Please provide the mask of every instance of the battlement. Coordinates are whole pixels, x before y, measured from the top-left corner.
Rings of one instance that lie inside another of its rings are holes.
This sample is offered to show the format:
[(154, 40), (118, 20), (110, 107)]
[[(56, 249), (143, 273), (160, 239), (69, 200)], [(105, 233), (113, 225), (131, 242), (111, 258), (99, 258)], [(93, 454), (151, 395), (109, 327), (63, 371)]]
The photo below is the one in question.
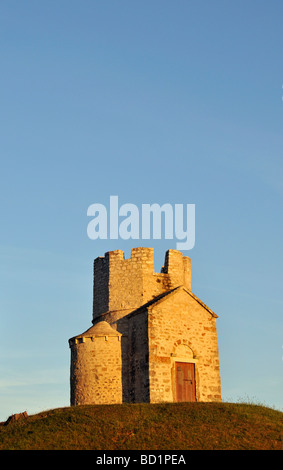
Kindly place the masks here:
[(140, 247), (131, 249), (131, 257), (126, 259), (123, 250), (118, 250), (107, 252), (104, 257), (99, 257), (94, 260), (93, 271), (93, 320), (97, 319), (101, 314), (113, 311), (134, 310), (158, 295), (178, 286), (183, 285), (190, 290), (191, 288), (191, 267), (190, 258), (185, 256), (180, 252), (176, 250), (169, 250), (166, 252), (164, 264), (159, 274), (154, 271), (154, 252), (153, 248)]

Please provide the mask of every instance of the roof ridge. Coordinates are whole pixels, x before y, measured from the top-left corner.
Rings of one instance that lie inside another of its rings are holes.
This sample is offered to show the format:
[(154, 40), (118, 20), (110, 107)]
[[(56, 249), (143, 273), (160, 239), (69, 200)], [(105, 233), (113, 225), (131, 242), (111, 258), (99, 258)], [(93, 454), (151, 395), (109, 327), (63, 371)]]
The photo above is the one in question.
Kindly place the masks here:
[(174, 294), (179, 290), (183, 290), (187, 293), (195, 300), (213, 316), (213, 317), (218, 318), (217, 314), (216, 314), (202, 301), (191, 291), (187, 289), (184, 285), (181, 285), (163, 293), (139, 307), (129, 314), (129, 316), (131, 316), (138, 313), (145, 308), (151, 307), (154, 304), (161, 302), (167, 297)]

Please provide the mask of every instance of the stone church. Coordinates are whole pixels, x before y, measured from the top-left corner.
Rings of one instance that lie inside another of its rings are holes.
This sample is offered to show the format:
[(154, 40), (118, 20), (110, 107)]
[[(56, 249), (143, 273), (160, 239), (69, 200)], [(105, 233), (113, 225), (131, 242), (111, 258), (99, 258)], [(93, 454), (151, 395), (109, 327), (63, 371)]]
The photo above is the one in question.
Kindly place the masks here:
[(218, 346), (216, 324), (217, 315), (202, 302), (191, 290), (191, 263), (190, 258), (175, 250), (167, 250), (165, 257), (165, 261), (160, 273), (154, 272), (154, 254), (152, 248), (133, 248), (129, 259), (125, 259), (123, 251), (118, 250), (109, 252), (94, 260), (93, 273), (93, 313), (92, 326), (83, 333), (69, 339), (71, 354), (70, 380), (71, 396), (71, 405), (92, 404), (107, 404), (129, 402), (148, 402), (152, 403), (188, 401), (221, 401), (221, 390)]

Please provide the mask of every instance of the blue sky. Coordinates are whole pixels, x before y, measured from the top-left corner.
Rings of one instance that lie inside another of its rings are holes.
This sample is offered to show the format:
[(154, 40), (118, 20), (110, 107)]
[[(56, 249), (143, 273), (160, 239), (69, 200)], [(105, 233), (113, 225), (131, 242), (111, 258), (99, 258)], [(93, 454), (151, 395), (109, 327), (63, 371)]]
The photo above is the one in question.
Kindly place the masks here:
[(87, 207), (95, 202), (108, 206), (110, 195), (118, 195), (120, 203), (196, 204), (196, 241), (194, 249), (184, 253), (192, 259), (192, 291), (218, 314), (218, 331), (223, 399), (227, 401), (250, 400), (283, 410), (282, 246), (283, 67), (282, 2), (278, 0), (194, 1), (146, 0), (142, 1), (54, 0), (11, 0), (0, 2), (0, 152), (1, 157), (0, 308), (1, 330), (0, 357), (0, 421), (12, 414), (26, 410), (31, 414), (42, 410), (69, 405), (69, 338), (91, 327), (92, 303), (92, 259), (114, 249), (123, 249), (128, 258), (132, 246), (154, 246), (156, 270), (161, 270), (166, 249), (176, 247), (176, 240), (90, 240), (87, 236)]

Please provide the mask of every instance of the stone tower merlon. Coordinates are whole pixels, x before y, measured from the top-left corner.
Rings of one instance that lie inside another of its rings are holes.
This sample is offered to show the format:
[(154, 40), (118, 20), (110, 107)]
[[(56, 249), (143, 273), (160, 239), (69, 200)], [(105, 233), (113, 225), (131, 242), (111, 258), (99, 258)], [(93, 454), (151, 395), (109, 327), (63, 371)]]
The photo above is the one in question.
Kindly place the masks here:
[(125, 259), (123, 251), (119, 250), (107, 252), (104, 257), (99, 257), (94, 260), (93, 273), (93, 322), (96, 322), (100, 315), (111, 312), (116, 312), (116, 316), (121, 317), (151, 300), (155, 297), (169, 290), (182, 285), (191, 291), (191, 260), (180, 252), (176, 250), (169, 250), (166, 252), (164, 265), (159, 273), (154, 273), (154, 252), (153, 248), (140, 247), (131, 249), (131, 258)]
[(170, 249), (166, 252), (165, 259), (164, 267), (162, 268), (162, 272), (168, 274), (171, 278), (171, 280), (174, 284), (183, 285), (189, 290), (191, 290), (191, 260), (189, 257), (185, 256), (179, 251)]

